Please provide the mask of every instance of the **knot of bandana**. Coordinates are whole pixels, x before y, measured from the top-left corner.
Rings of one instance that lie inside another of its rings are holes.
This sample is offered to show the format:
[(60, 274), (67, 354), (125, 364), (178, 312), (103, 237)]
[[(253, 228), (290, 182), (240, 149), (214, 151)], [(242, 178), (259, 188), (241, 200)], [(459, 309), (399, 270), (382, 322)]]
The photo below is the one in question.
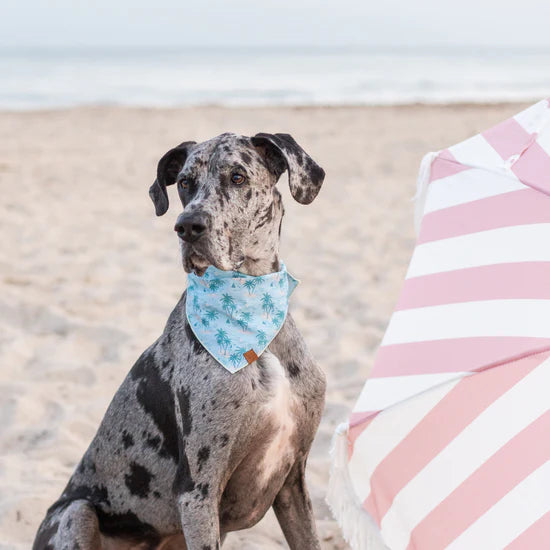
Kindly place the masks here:
[(193, 273), (188, 275), (188, 282), (186, 304), (186, 315), (191, 328), (199, 341), (212, 356), (225, 368), (233, 373), (253, 362), (262, 354), (279, 331), (286, 319), (289, 297), (299, 282), (287, 272), (285, 266), (281, 262), (281, 271), (260, 276), (252, 276), (233, 271), (222, 271), (210, 265), (203, 276), (199, 277)]

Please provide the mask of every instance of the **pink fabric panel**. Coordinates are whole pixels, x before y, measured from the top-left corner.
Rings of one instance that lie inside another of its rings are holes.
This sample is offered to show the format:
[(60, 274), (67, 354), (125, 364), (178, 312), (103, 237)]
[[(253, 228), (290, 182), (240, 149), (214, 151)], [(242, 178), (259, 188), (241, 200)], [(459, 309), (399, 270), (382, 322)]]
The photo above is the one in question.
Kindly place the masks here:
[(430, 171), (430, 182), (439, 179), (456, 174), (470, 168), (461, 164), (456, 160), (449, 150), (444, 150), (438, 154), (436, 158), (433, 160)]
[(550, 299), (550, 262), (524, 262), (520, 263), (509, 263), (475, 267), (455, 271), (438, 273), (407, 279), (404, 284), (396, 309), (401, 310), (446, 304), (485, 300), (506, 299)]
[[(530, 188), (498, 195), (439, 210), (425, 215), (422, 221), (418, 244), (509, 226), (523, 225), (550, 222), (550, 197)], [(550, 186), (550, 170), (547, 177)]]
[(470, 338), (447, 339), (383, 346), (379, 348), (371, 378), (395, 376), (453, 372), (476, 371), (497, 363), (537, 350), (541, 351), (550, 345), (550, 338), (514, 337), (474, 337)]

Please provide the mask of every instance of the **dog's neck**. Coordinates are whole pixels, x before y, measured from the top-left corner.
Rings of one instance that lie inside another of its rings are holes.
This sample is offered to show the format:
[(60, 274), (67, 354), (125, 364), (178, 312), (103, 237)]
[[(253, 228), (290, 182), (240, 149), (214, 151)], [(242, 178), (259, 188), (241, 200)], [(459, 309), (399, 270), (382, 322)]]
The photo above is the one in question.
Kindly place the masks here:
[(280, 262), (278, 256), (278, 252), (275, 250), (270, 258), (254, 258), (250, 256), (246, 257), (242, 265), (239, 267), (238, 271), (245, 274), (253, 276), (260, 276), (279, 271), (280, 267)]

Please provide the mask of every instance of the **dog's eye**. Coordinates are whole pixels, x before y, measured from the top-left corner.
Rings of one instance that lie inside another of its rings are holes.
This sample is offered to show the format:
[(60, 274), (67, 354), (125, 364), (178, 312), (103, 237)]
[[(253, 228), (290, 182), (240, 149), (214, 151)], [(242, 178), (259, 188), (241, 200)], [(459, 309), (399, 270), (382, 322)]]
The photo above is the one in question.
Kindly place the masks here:
[(242, 174), (238, 173), (233, 173), (231, 176), (231, 182), (234, 184), (240, 185), (244, 183), (246, 178)]
[(186, 176), (182, 176), (178, 181), (178, 183), (183, 189), (187, 189), (188, 187), (188, 179)]

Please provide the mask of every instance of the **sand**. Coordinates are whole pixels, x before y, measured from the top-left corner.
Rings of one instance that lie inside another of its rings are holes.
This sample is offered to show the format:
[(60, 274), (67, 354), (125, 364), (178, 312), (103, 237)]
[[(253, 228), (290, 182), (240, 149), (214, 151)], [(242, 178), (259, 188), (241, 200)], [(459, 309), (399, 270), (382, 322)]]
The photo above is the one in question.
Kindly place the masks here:
[[(517, 112), (522, 105), (476, 106), (445, 107), (323, 108), (230, 109), (211, 107), (174, 110), (127, 109), (104, 107), (29, 113), (0, 113), (1, 244), (0, 261), (0, 548), (28, 549), (47, 507), (57, 498), (94, 433), (113, 394), (139, 354), (159, 335), (186, 282), (172, 225), (179, 211), (175, 190), (171, 189), (172, 207), (164, 217), (156, 219), (147, 192), (161, 154), (183, 140), (203, 140), (228, 130), (249, 135), (259, 132), (289, 132), (328, 172), (318, 199), (307, 208), (291, 200), (284, 175), (280, 180), (287, 211), (283, 228), (282, 256), (291, 272), (303, 281), (291, 300), (291, 310), (309, 346), (328, 377), (327, 407), (308, 462), (308, 480), (323, 550), (347, 548), (324, 501), (329, 469), (329, 445), (335, 426), (347, 416), (373, 364), (373, 358), (397, 298), (414, 242), (412, 203), (418, 166), (424, 153), (451, 145)], [(254, 529), (229, 535), (224, 549), (287, 548), (272, 511)]]

